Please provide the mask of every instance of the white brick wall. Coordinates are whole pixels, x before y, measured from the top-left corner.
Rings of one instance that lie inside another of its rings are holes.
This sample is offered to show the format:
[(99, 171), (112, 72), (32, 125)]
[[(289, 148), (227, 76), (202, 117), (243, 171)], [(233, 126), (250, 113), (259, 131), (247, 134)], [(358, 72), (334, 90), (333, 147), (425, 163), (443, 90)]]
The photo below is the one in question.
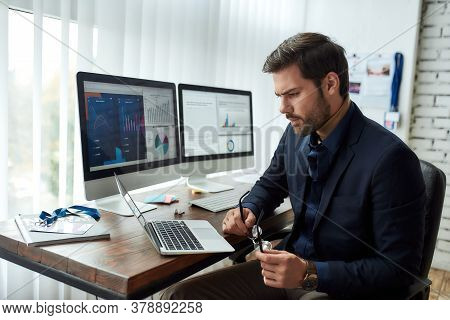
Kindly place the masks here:
[(413, 106), (413, 115), (417, 117), (449, 117), (450, 115), (450, 107), (443, 106), (441, 107), (437, 107), (437, 103), (436, 106), (432, 107)]
[(411, 131), (411, 137), (414, 138), (424, 138), (435, 139), (433, 138), (440, 139), (446, 139), (448, 136), (448, 131), (450, 130), (445, 129), (425, 128), (418, 128), (414, 126)]
[(440, 58), (444, 60), (449, 60), (450, 58), (450, 50), (446, 49), (447, 50), (441, 50), (440, 54)]
[[(440, 60), (442, 59), (438, 60), (432, 60), (434, 61), (426, 60), (420, 61), (418, 65), (418, 70), (421, 71), (449, 71), (450, 69), (450, 61), (446, 60)], [(436, 41), (442, 40), (440, 39), (433, 39)], [(450, 43), (449, 39), (447, 41)]]
[(438, 118), (434, 119), (434, 126), (440, 128), (440, 129), (445, 128), (450, 128), (450, 118)]
[(437, 76), (438, 76), (438, 81), (442, 82), (446, 82), (449, 83), (450, 81), (450, 72), (439, 72)]
[(445, 251), (450, 252), (450, 242), (446, 241), (438, 240), (437, 245), (437, 249), (439, 249)]
[(419, 72), (417, 75), (417, 79), (422, 83), (433, 83), (437, 81), (437, 79), (438, 73), (434, 72)]
[(433, 148), (439, 150), (450, 151), (450, 141), (446, 140), (435, 140), (433, 143)]
[(450, 96), (437, 96), (436, 99), (436, 103), (435, 101), (436, 106), (443, 106), (448, 108), (450, 105)]
[(409, 144), (419, 157), (434, 164), (447, 174), (447, 187), (446, 194), (436, 249), (432, 266), (450, 271), (450, 4), (440, 0), (424, 0), (422, 15), (422, 21), (419, 44), (414, 97), (413, 102), (410, 139)]
[(450, 37), (450, 27), (448, 26), (444, 26), (443, 29), (443, 33), (441, 34), (445, 37)]
[(433, 27), (424, 27), (422, 30), (422, 34), (420, 35), (424, 38), (431, 38), (440, 37), (442, 32), (442, 28), (435, 26)]

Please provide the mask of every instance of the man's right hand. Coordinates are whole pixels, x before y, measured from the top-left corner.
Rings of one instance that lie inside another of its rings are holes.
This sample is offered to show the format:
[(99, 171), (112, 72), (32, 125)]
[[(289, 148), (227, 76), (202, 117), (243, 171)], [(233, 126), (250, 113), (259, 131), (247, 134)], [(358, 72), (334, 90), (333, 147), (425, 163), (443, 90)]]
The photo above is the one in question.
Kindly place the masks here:
[(242, 236), (248, 235), (250, 230), (256, 222), (256, 217), (250, 209), (246, 208), (243, 209), (243, 213), (244, 221), (242, 221), (239, 208), (235, 208), (228, 211), (223, 221), (222, 228), (224, 233), (230, 234), (234, 234)]

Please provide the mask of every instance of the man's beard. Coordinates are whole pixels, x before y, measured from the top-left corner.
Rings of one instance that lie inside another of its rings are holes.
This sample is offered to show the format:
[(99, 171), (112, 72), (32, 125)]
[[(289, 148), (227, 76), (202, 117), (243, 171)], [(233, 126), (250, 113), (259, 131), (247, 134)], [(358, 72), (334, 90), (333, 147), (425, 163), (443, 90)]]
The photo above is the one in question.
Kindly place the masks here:
[(311, 115), (304, 119), (302, 126), (298, 127), (293, 127), (295, 133), (300, 137), (304, 137), (321, 128), (330, 118), (330, 104), (326, 102), (323, 96), (321, 89), (320, 89), (319, 95), (316, 100), (316, 107)]

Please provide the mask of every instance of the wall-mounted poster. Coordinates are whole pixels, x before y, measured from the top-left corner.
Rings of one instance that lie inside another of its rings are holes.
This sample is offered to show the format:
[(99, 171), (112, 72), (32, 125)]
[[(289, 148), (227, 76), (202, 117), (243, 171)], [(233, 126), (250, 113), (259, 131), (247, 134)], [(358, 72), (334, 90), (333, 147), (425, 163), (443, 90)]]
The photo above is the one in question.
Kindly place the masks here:
[(351, 99), (362, 108), (377, 108), (389, 110), (391, 94), (391, 86), (394, 70), (394, 63), (393, 54), (371, 54), (355, 53), (347, 56), (349, 68), (349, 91)]

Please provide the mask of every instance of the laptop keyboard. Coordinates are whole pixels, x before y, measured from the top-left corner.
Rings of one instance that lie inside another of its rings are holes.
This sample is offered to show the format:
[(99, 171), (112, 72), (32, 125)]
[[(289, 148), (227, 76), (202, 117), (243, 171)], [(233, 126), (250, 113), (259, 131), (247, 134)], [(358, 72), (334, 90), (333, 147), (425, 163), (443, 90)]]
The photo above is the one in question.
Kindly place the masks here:
[(186, 224), (182, 221), (175, 220), (173, 221), (153, 221), (152, 223), (166, 250), (174, 251), (204, 250), (204, 249), (198, 240), (194, 235)]
[(219, 212), (236, 207), (238, 203), (239, 198), (245, 193), (245, 191), (239, 190), (233, 190), (231, 191), (223, 192), (212, 195), (202, 198), (190, 201), (191, 204), (205, 209), (214, 212)]

